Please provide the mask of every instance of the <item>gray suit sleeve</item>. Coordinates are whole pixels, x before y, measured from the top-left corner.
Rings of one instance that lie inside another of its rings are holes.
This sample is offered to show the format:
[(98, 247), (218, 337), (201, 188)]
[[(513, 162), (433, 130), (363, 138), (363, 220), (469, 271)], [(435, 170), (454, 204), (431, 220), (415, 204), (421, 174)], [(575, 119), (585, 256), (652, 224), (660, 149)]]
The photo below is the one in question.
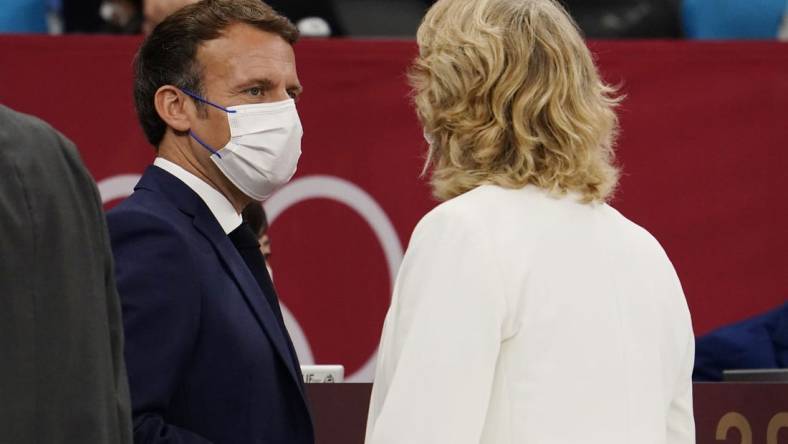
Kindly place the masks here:
[(104, 218), (97, 190), (72, 143), (45, 123), (33, 117), (20, 114), (0, 105), (0, 241), (2, 247), (0, 259), (0, 397), (0, 435), (9, 442), (53, 442), (81, 444), (88, 442), (131, 443), (130, 404), (123, 357), (123, 338), (118, 297), (114, 284), (112, 261)]

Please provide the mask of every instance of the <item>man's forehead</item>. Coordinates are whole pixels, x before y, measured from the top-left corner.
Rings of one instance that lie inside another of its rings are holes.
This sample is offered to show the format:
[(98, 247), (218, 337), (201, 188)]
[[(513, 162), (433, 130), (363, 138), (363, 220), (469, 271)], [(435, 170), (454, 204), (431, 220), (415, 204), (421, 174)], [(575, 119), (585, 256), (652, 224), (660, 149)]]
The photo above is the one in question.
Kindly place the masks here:
[(268, 53), (273, 57), (285, 58), (293, 55), (292, 45), (279, 35), (271, 32), (256, 28), (247, 24), (233, 24), (224, 29), (217, 38), (202, 42), (198, 48), (198, 53), (219, 57), (224, 56), (230, 56), (251, 51)]
[(197, 59), (201, 64), (205, 74), (212, 74), (220, 76), (258, 76), (266, 72), (270, 75), (287, 75), (295, 70), (295, 58), (292, 46), (280, 36), (269, 32), (260, 30), (247, 25), (231, 25), (219, 38), (204, 42), (197, 50)]

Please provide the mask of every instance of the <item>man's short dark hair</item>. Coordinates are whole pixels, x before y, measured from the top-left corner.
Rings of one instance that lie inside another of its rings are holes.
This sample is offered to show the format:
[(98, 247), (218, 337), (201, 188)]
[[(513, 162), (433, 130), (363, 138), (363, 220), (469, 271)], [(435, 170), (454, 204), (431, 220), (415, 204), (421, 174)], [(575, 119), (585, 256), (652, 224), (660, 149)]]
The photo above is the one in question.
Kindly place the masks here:
[(290, 21), (259, 0), (204, 0), (180, 9), (162, 21), (144, 41), (134, 60), (134, 97), (137, 114), (147, 139), (153, 145), (158, 147), (168, 126), (159, 116), (154, 105), (155, 92), (163, 85), (171, 85), (202, 94), (202, 68), (196, 60), (197, 49), (203, 43), (220, 37), (222, 32), (232, 24), (245, 23), (258, 29), (278, 35), (292, 45), (298, 39), (298, 30)]

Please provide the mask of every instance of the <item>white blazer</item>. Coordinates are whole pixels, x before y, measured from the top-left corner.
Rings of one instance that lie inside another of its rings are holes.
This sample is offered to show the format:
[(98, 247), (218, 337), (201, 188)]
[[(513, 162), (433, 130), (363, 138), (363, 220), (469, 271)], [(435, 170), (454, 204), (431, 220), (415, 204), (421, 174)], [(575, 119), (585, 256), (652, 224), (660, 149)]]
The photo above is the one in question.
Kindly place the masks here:
[(532, 185), (515, 191), (493, 186), (482, 186), (438, 206), (421, 220), (414, 231), (396, 283), (381, 342), (366, 435), (366, 444), (687, 444), (695, 442), (691, 378), (694, 356), (694, 339), (687, 305), (675, 270), (657, 241), (647, 232), (606, 204), (580, 204), (576, 194), (554, 199)]

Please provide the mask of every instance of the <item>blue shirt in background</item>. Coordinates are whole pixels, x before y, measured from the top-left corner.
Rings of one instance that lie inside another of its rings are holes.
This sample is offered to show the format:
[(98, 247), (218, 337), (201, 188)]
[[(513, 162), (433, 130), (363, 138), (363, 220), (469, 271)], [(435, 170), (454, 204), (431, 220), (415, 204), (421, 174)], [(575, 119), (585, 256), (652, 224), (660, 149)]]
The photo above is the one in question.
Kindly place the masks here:
[(0, 7), (0, 33), (47, 33), (47, 24), (46, 17), (47, 7), (46, 0), (2, 0), (2, 7)]
[(685, 36), (689, 38), (700, 39), (775, 39), (785, 14), (788, 7), (786, 0), (683, 0), (682, 9), (682, 19)]

